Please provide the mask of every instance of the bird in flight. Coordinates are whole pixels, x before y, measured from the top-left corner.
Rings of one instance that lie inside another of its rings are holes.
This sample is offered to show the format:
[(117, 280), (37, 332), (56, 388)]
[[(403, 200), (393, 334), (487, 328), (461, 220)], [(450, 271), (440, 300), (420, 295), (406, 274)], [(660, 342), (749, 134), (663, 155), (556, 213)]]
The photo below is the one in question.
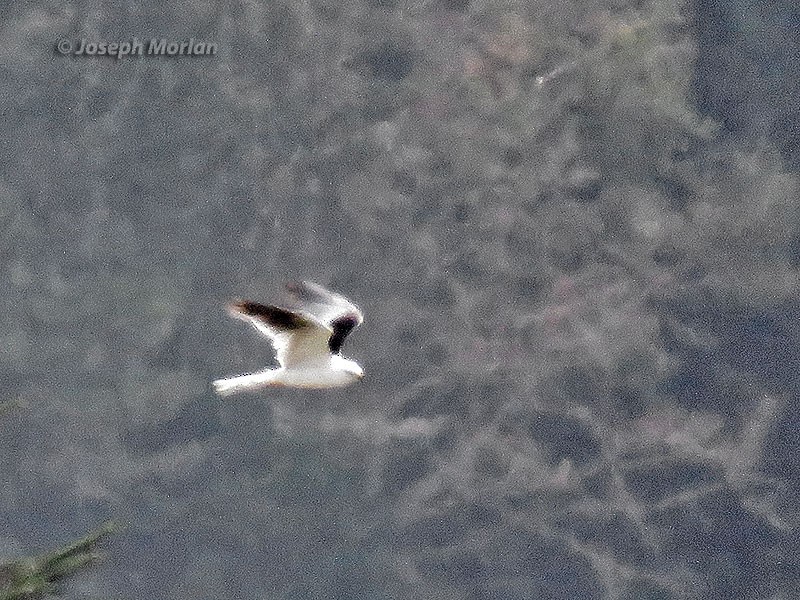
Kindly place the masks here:
[(312, 388), (324, 388), (345, 386), (362, 379), (364, 375), (362, 368), (354, 361), (341, 357), (340, 350), (347, 335), (364, 320), (358, 308), (347, 299), (310, 281), (288, 283), (286, 287), (292, 308), (261, 304), (244, 300), (237, 300), (228, 305), (228, 312), (233, 317), (249, 322), (270, 340), (275, 350), (279, 368), (271, 368), (248, 374), (215, 380), (213, 386), (218, 394), (224, 396), (243, 391), (273, 386)]

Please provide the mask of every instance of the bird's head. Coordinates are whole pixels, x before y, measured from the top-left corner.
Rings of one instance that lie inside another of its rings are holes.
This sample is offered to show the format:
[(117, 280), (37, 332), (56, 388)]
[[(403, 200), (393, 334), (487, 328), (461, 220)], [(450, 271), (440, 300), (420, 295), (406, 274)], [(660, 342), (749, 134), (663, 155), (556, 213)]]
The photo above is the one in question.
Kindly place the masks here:
[(351, 378), (352, 381), (357, 381), (363, 379), (364, 375), (364, 371), (360, 365), (354, 361), (344, 358), (337, 354), (332, 356), (331, 359), (333, 368), (337, 369), (346, 374), (346, 378)]
[(364, 379), (364, 372), (362, 368), (357, 364), (353, 362), (353, 368), (351, 372), (359, 381)]
[(354, 361), (346, 359), (343, 360), (345, 370), (357, 380), (362, 380), (364, 377), (364, 372), (361, 366)]

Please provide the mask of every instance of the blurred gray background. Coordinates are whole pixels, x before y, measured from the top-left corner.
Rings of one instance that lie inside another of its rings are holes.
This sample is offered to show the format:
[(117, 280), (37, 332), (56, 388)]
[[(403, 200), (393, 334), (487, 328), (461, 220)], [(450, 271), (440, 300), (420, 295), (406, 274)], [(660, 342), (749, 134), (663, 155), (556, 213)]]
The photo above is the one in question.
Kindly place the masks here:
[[(798, 419), (800, 212), (798, 205), (798, 7), (793, 1), (635, 1), (332, 0), (152, 3), (36, 1), (1, 6), (0, 242), (2, 255), (0, 365), (5, 399), (25, 404), (0, 418), (0, 560), (61, 545), (112, 517), (127, 526), (106, 543), (107, 559), (65, 585), (65, 599), (243, 599), (793, 599), (798, 590)], [(211, 379), (263, 367), (272, 352), (252, 330), (224, 315), (223, 303), (234, 295), (268, 302), (290, 278), (310, 278), (350, 296), (367, 316), (343, 349), (368, 371), (363, 384), (335, 391), (266, 391), (220, 400), (210, 390)], [(60, 55), (58, 40), (126, 42), (134, 37), (217, 42), (216, 56), (111, 58)]]

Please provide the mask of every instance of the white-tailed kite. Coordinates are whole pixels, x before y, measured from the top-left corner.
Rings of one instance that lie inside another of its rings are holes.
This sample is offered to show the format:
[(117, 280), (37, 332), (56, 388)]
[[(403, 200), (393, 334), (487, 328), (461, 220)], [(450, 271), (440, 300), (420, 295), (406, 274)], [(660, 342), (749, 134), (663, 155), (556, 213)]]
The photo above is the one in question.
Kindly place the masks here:
[(235, 301), (228, 306), (228, 312), (232, 317), (247, 321), (269, 338), (275, 350), (280, 367), (214, 381), (213, 385), (217, 393), (224, 396), (242, 391), (271, 386), (322, 388), (345, 386), (364, 378), (363, 370), (356, 362), (343, 358), (340, 354), (341, 346), (350, 331), (363, 322), (363, 316), (357, 307), (345, 298), (311, 282), (288, 283), (286, 287), (294, 307), (286, 308), (240, 300)]

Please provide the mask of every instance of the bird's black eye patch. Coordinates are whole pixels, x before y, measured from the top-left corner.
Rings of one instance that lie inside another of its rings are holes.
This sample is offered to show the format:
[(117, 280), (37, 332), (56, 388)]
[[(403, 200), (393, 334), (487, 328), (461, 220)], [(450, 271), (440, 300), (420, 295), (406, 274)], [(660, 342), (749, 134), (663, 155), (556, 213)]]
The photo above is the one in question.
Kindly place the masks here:
[(328, 343), (330, 352), (334, 354), (338, 354), (345, 339), (352, 329), (358, 325), (359, 321), (355, 316), (350, 315), (346, 315), (332, 321), (330, 325), (333, 331)]

